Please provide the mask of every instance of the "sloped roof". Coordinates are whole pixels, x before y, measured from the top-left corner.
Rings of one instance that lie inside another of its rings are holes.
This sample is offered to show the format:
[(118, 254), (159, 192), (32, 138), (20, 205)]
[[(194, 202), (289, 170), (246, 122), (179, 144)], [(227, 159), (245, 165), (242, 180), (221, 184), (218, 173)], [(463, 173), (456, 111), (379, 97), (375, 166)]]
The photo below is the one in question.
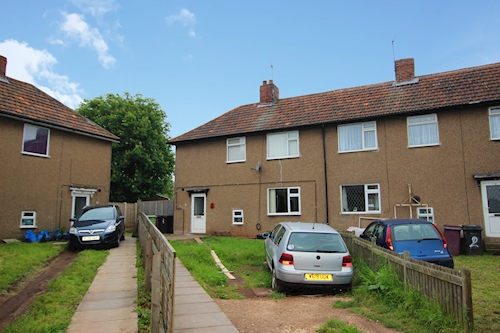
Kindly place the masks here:
[(0, 79), (0, 116), (5, 116), (25, 121), (69, 131), (113, 142), (119, 142), (119, 138), (58, 101), (32, 85), (9, 77)]
[(272, 131), (323, 124), (349, 122), (398, 114), (415, 113), (465, 105), (500, 101), (500, 63), (481, 66), (422, 76), (418, 76), (418, 82), (409, 84), (396, 84), (388, 82), (281, 99), (277, 103), (264, 106), (257, 103), (240, 106), (203, 125), (168, 141), (173, 144), (194, 140), (240, 135), (265, 131)]

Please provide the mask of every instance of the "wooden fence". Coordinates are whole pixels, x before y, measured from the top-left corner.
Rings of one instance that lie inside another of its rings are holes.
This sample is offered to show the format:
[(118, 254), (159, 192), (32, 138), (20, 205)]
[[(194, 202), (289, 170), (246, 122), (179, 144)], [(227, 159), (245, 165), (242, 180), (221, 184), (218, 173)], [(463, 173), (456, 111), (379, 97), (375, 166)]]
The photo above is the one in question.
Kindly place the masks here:
[(175, 276), (175, 268), (176, 252), (160, 232), (150, 221), (144, 213), (140, 213), (138, 219), (138, 234), (145, 271), (145, 289), (151, 292), (151, 332), (156, 333), (161, 332), (172, 333), (174, 321), (174, 298)]
[(457, 322), (463, 325), (465, 332), (472, 332), (473, 326), (472, 292), (470, 271), (465, 269), (461, 271), (428, 263), (410, 258), (407, 250), (403, 256), (378, 246), (374, 243), (367, 241), (355, 236), (353, 232), (344, 232), (340, 232), (346, 243), (350, 252), (353, 257), (362, 257), (365, 262), (376, 271), (383, 265), (387, 263), (392, 266), (406, 285), (411, 285), (414, 289), (418, 290), (430, 299), (436, 300), (444, 311), (455, 318)]
[(116, 202), (112, 202), (109, 204), (114, 204), (119, 206), (121, 210), (125, 217), (125, 225), (127, 230), (135, 230), (137, 221), (140, 213), (144, 213), (147, 215), (173, 215), (174, 209), (174, 201), (170, 200), (159, 200), (157, 201), (139, 201), (136, 203)]

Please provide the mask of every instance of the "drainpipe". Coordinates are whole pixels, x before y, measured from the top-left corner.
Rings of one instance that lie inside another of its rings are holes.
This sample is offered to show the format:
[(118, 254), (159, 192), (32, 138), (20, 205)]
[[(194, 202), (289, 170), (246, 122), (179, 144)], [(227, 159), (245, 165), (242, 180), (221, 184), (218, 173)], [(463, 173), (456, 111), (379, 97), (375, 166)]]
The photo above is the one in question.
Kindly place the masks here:
[(322, 125), (322, 134), (323, 148), (324, 168), (325, 191), (326, 207), (326, 224), (329, 225), (329, 208), (328, 189), (328, 184), (327, 169), (326, 154), (325, 133), (325, 128), (323, 123)]

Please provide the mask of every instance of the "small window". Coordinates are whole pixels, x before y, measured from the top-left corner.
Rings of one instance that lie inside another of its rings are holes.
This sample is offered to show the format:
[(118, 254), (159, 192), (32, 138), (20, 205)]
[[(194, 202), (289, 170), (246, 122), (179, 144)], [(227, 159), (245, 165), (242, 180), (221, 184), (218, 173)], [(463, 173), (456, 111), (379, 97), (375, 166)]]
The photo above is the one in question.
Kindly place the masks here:
[(284, 227), (282, 227), (277, 234), (274, 240), (274, 243), (277, 245), (279, 245), (286, 231), (286, 228)]
[(34, 211), (23, 211), (22, 214), (20, 222), (20, 228), (35, 228), (36, 226), (36, 212)]
[(358, 123), (354, 124), (342, 125), (338, 126), (338, 132), (339, 152), (351, 152), (369, 150), (373, 150), (377, 149), (376, 122), (367, 122), (363, 123)]
[(244, 219), (243, 210), (233, 210), (233, 222), (231, 223), (235, 224), (242, 225), (244, 221)]
[(434, 223), (434, 217), (433, 208), (431, 207), (427, 207), (423, 208), (418, 208), (417, 211), (417, 216), (420, 220), (421, 219)]
[(490, 131), (490, 134), (491, 140), (500, 140), (500, 107), (494, 107), (496, 108), (490, 108), (489, 111)]
[(26, 124), (25, 124), (24, 128), (23, 141), (23, 153), (40, 156), (48, 156), (49, 144), (49, 136), (50, 132), (48, 129)]
[(439, 139), (437, 118), (437, 114), (429, 114), (431, 115), (416, 116), (407, 118), (408, 134), (408, 139), (409, 147), (417, 147), (426, 146), (439, 145)]
[(246, 141), (245, 137), (238, 137), (240, 138), (235, 138), (227, 139), (227, 163), (242, 162), (246, 161)]
[(341, 186), (342, 213), (381, 213), (380, 202), (380, 188), (379, 184), (365, 184), (363, 185), (347, 185)]
[(274, 240), (278, 232), (278, 231), (281, 227), (281, 226), (279, 223), (272, 231), (270, 235), (269, 234), (270, 239)]
[(299, 157), (299, 136), (298, 131), (292, 131), (283, 133), (269, 134), (267, 137), (267, 158), (270, 159), (291, 158), (295, 157)]
[(272, 188), (268, 189), (268, 215), (300, 215), (300, 187), (292, 187), (290, 188)]

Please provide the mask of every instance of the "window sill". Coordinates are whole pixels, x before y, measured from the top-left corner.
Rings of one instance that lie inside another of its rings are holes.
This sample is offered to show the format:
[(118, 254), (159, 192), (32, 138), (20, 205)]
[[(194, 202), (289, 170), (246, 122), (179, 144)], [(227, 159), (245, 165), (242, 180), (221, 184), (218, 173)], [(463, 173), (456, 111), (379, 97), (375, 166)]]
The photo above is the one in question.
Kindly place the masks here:
[(353, 153), (360, 152), (370, 152), (379, 151), (379, 150), (378, 146), (377, 148), (363, 149), (359, 150), (345, 151), (338, 151), (339, 154)]
[(39, 227), (35, 226), (21, 226), (18, 228), (23, 229), (36, 229)]
[(24, 155), (29, 156), (39, 157), (50, 158), (50, 156), (48, 155), (44, 155), (35, 153), (27, 152), (22, 151), (21, 153)]
[(421, 145), (409, 146), (406, 148), (412, 149), (410, 148), (415, 148), (432, 147), (441, 146), (441, 143), (437, 143), (435, 144), (429, 144)]
[(299, 212), (295, 213), (295, 212), (293, 213), (268, 213), (268, 216), (299, 216), (302, 214)]
[(352, 215), (369, 214), (381, 214), (381, 211), (354, 211), (352, 212), (341, 212), (342, 215)]

